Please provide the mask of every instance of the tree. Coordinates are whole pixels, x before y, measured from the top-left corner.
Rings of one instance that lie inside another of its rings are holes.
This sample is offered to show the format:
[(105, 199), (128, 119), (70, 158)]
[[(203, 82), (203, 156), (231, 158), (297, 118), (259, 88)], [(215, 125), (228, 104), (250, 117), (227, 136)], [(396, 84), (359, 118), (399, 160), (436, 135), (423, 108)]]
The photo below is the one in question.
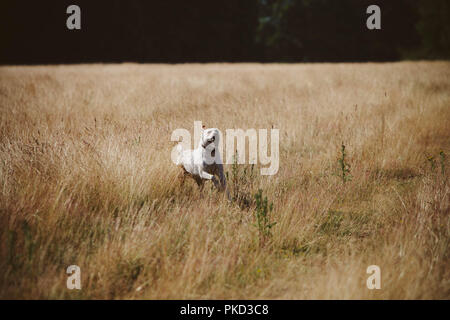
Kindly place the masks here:
[(419, 7), (420, 20), (417, 25), (417, 29), (422, 41), (422, 45), (418, 52), (418, 56), (422, 58), (425, 57), (431, 58), (446, 59), (450, 59), (450, 3), (446, 0), (432, 0), (434, 1), (421, 0)]

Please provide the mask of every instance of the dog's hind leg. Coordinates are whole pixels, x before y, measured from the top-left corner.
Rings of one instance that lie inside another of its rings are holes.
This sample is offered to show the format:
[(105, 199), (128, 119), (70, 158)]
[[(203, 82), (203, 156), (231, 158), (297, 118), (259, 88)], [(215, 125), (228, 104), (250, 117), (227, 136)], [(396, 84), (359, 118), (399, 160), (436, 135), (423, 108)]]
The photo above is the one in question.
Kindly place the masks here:
[(186, 175), (185, 173), (181, 173), (178, 175), (178, 179), (180, 187), (184, 185)]
[(178, 181), (180, 182), (180, 186), (183, 186), (184, 185), (185, 179), (188, 173), (182, 165), (178, 166), (182, 169), (178, 175)]

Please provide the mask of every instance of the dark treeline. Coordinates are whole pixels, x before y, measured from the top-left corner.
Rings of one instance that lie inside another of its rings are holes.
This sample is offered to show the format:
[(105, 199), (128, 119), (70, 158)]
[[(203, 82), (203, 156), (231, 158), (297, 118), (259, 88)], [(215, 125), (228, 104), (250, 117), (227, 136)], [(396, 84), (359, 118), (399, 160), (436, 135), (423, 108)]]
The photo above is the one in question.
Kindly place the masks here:
[[(269, 61), (291, 62), (314, 61), (390, 61), (402, 59), (450, 59), (450, 2), (446, 0), (233, 0), (119, 0), (100, 1), (96, 0), (63, 0), (41, 1), (1, 0), (0, 5), (0, 64), (40, 64), (94, 62), (210, 62)], [(81, 30), (67, 30), (66, 25), (66, 9), (71, 3), (81, 7)], [(368, 30), (366, 26), (367, 15), (366, 10), (371, 3), (381, 7), (381, 30)]]

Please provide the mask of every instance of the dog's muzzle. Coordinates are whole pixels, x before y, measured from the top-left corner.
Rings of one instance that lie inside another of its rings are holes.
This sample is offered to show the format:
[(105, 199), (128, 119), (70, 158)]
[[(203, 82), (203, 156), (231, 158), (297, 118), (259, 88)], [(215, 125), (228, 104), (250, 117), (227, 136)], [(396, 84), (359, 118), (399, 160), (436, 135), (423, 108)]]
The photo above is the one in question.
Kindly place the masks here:
[(205, 148), (215, 141), (215, 137), (211, 137), (213, 138), (207, 140), (206, 145), (205, 143), (203, 144), (202, 145), (203, 148)]

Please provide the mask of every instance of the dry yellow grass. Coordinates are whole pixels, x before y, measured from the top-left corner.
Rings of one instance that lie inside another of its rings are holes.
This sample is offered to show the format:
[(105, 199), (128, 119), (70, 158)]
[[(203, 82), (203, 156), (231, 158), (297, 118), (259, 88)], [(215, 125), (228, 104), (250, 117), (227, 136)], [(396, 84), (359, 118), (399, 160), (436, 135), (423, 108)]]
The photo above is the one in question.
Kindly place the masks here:
[[(0, 67), (0, 298), (63, 299), (76, 298), (89, 299), (240, 298), (260, 299), (450, 299), (449, 241), (450, 69), (450, 62), (405, 62), (389, 64), (317, 64), (269, 65), (247, 64), (175, 65), (105, 65)], [(170, 162), (170, 133), (177, 128), (186, 128), (192, 132), (195, 119), (212, 128), (280, 128), (280, 171), (274, 176), (248, 176), (241, 168), (237, 185), (248, 201), (260, 187), (274, 205), (272, 237), (263, 247), (259, 245), (253, 205), (243, 206), (228, 202), (208, 186), (200, 193), (193, 181), (181, 187), (176, 182), (177, 168)], [(66, 289), (66, 268), (73, 263), (81, 268), (82, 290)], [(352, 179), (344, 184), (337, 174), (342, 141), (346, 146)], [(368, 290), (366, 268), (374, 264), (381, 267), (382, 290)], [(441, 149), (447, 158), (438, 156)]]

